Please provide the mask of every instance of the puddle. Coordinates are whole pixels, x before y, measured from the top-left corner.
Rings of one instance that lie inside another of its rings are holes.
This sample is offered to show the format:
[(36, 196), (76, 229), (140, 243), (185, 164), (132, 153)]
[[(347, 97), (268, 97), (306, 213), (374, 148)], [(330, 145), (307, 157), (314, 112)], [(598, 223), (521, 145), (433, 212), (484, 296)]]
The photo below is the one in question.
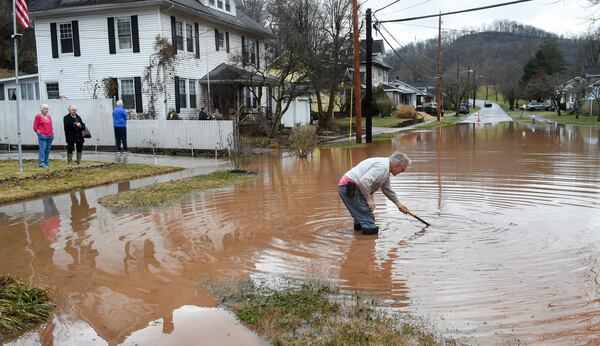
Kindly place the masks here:
[[(468, 344), (591, 344), (600, 343), (600, 156), (598, 146), (599, 128), (502, 125), (493, 127), (468, 124), (431, 131), (403, 132), (393, 139), (357, 149), (329, 148), (317, 150), (309, 161), (266, 154), (250, 167), (263, 173), (261, 179), (243, 185), (193, 193), (174, 205), (145, 211), (113, 214), (95, 202), (98, 197), (136, 184), (113, 185), (0, 207), (0, 273), (15, 274), (25, 281), (52, 287), (58, 304), (58, 316), (69, 315), (68, 336), (61, 342), (77, 344), (77, 334), (111, 344), (160, 340), (156, 344), (186, 343), (186, 332), (176, 337), (162, 331), (165, 316), (181, 316), (181, 331), (197, 317), (181, 306), (215, 307), (215, 299), (196, 285), (206, 279), (223, 280), (248, 277), (273, 283), (282, 278), (329, 280), (349, 290), (369, 290), (399, 309), (429, 320), (433, 327)], [(395, 150), (405, 150), (414, 161), (408, 171), (392, 179), (392, 186), (406, 205), (434, 226), (422, 230), (420, 223), (401, 214), (382, 194), (376, 194), (376, 219), (382, 230), (376, 238), (352, 232), (352, 221), (337, 194), (336, 184), (341, 174), (366, 157), (387, 155)], [(216, 319), (215, 333), (225, 331), (236, 323)]]

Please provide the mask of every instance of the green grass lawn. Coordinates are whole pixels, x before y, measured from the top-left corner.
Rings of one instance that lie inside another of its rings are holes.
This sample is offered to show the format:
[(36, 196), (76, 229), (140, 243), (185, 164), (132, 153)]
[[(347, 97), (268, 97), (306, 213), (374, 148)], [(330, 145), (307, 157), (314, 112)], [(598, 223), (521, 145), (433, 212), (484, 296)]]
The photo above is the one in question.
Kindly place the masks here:
[[(386, 127), (390, 128), (401, 127), (400, 124), (405, 121), (412, 120), (410, 119), (403, 119), (392, 116), (384, 117), (377, 116), (372, 118), (372, 125), (375, 127)], [(342, 118), (340, 119), (334, 119), (334, 123), (338, 125), (348, 127), (349, 125), (349, 118)], [(361, 123), (364, 128), (366, 123), (366, 119), (362, 117)], [(355, 123), (355, 119), (353, 117), (352, 122), (353, 128)]]
[(27, 330), (47, 320), (54, 309), (54, 305), (51, 301), (50, 293), (46, 289), (35, 287), (29, 287), (20, 281), (9, 276), (0, 276), (0, 344), (4, 341), (8, 341), (7, 338), (15, 336), (16, 334)]
[(222, 305), (235, 313), (242, 322), (274, 345), (456, 345), (456, 341), (443, 338), (430, 333), (431, 327), (422, 322), (409, 321), (406, 314), (397, 312), (387, 313), (379, 307), (377, 298), (368, 294), (343, 291), (326, 283), (299, 283), (286, 288), (274, 289), (258, 286), (249, 280), (225, 287), (220, 287), (212, 282), (208, 288), (220, 299)]
[(217, 172), (206, 175), (203, 175), (151, 185), (113, 195), (103, 197), (99, 199), (99, 203), (115, 211), (123, 209), (140, 208), (146, 208), (156, 206), (176, 200), (185, 194), (193, 191), (213, 188), (242, 183), (257, 179), (260, 176), (256, 174), (247, 174), (223, 172)]
[(89, 187), (128, 180), (176, 171), (182, 168), (137, 164), (120, 164), (86, 161), (81, 166), (75, 165), (68, 167), (65, 160), (50, 160), (50, 168), (46, 169), (38, 168), (36, 160), (24, 160), (24, 173), (18, 173), (18, 162), (14, 160), (0, 160), (0, 204), (41, 197), (68, 191), (72, 189)]
[(431, 129), (439, 127), (448, 126), (455, 124), (465, 118), (464, 117), (446, 116), (445, 116), (439, 121), (435, 121), (423, 124), (417, 125), (416, 128), (419, 129)]
[(600, 123), (595, 116), (580, 115), (579, 119), (576, 119), (576, 116), (563, 111), (561, 116), (558, 116), (555, 111), (524, 111), (523, 113), (519, 110), (510, 111), (506, 110), (509, 115), (516, 121), (531, 122), (531, 115), (535, 115), (538, 121), (542, 118), (550, 121), (554, 121), (561, 124), (570, 125), (595, 126), (600, 126)]

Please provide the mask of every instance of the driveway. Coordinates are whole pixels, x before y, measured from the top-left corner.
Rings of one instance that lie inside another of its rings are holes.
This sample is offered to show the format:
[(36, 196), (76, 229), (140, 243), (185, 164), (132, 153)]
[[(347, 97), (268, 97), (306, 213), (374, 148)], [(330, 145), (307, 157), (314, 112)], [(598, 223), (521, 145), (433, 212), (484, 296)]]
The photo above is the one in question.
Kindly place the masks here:
[(511, 122), (513, 121), (503, 109), (496, 103), (492, 103), (492, 107), (488, 108), (484, 107), (484, 100), (476, 100), (476, 105), (482, 108), (479, 110), (479, 120), (477, 112), (471, 114), (462, 121), (462, 123), (489, 123), (494, 124), (502, 122)]

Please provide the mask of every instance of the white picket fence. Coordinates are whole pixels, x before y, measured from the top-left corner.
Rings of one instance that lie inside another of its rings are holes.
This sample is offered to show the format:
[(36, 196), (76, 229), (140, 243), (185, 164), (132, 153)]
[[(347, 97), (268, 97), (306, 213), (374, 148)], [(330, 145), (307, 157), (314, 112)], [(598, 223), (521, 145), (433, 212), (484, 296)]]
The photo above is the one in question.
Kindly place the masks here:
[[(159, 120), (128, 120), (127, 125), (127, 140), (129, 148), (159, 148), (170, 149), (221, 150), (229, 148), (230, 139), (233, 135), (233, 121), (226, 120), (212, 121), (184, 120), (175, 121)], [(112, 120), (112, 104), (110, 99), (86, 99), (82, 100), (65, 100), (21, 101), (21, 119), (22, 141), (23, 145), (37, 145), (37, 137), (32, 128), (35, 115), (39, 112), (41, 102), (48, 104), (50, 113), (52, 117), (55, 136), (53, 145), (66, 145), (63, 127), (63, 117), (67, 112), (67, 107), (72, 104), (76, 106), (82, 119), (91, 132), (92, 138), (86, 140), (86, 145), (111, 146), (115, 144)], [(0, 101), (0, 143), (17, 144), (16, 101)]]

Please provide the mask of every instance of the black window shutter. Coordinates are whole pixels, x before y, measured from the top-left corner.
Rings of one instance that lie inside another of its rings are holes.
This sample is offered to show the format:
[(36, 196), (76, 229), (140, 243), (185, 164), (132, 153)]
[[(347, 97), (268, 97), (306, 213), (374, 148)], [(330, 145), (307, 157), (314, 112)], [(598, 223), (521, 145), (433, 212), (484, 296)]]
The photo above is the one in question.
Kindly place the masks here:
[(136, 112), (139, 113), (143, 113), (142, 98), (142, 92), (141, 77), (134, 77), (135, 98), (135, 102)]
[(245, 37), (243, 36), (241, 36), (242, 54), (242, 64), (245, 65), (246, 63), (246, 53), (245, 48), (246, 50), (245, 43)]
[(108, 28), (109, 52), (111, 54), (116, 54), (115, 34), (114, 23), (114, 19), (113, 17), (109, 17), (107, 18)]
[(133, 15), (132, 17), (131, 15), (131, 22), (133, 50), (134, 53), (140, 53), (139, 36), (138, 21), (138, 17), (137, 15)]
[(195, 40), (196, 58), (198, 59), (200, 58), (199, 41), (199, 27), (198, 23), (195, 23)]
[(177, 52), (177, 45), (176, 26), (176, 20), (174, 16), (171, 16), (171, 30), (172, 38), (173, 52), (176, 56)]
[(260, 68), (260, 61), (259, 40), (256, 40), (256, 65), (259, 70)]
[(179, 77), (175, 76), (174, 78), (175, 88), (175, 100), (176, 112), (179, 113), (180, 111), (180, 102), (179, 83)]
[(80, 49), (80, 43), (78, 25), (78, 21), (74, 20), (76, 21), (72, 21), (72, 28), (73, 40), (74, 52), (74, 56), (81, 56)]
[(119, 98), (119, 91), (118, 80), (117, 78), (109, 77), (112, 81), (114, 83), (115, 89), (114, 97), (115, 97), (118, 102)]
[(215, 39), (216, 51), (219, 51), (219, 33), (218, 29), (215, 28)]
[(226, 32), (225, 34), (226, 52), (229, 53), (230, 51), (229, 36), (229, 32)]
[(0, 84), (0, 101), (6, 100), (5, 99), (5, 95), (4, 84)]
[(59, 57), (58, 48), (57, 27), (56, 23), (50, 23), (51, 41), (52, 52), (52, 56), (53, 58), (57, 58)]

